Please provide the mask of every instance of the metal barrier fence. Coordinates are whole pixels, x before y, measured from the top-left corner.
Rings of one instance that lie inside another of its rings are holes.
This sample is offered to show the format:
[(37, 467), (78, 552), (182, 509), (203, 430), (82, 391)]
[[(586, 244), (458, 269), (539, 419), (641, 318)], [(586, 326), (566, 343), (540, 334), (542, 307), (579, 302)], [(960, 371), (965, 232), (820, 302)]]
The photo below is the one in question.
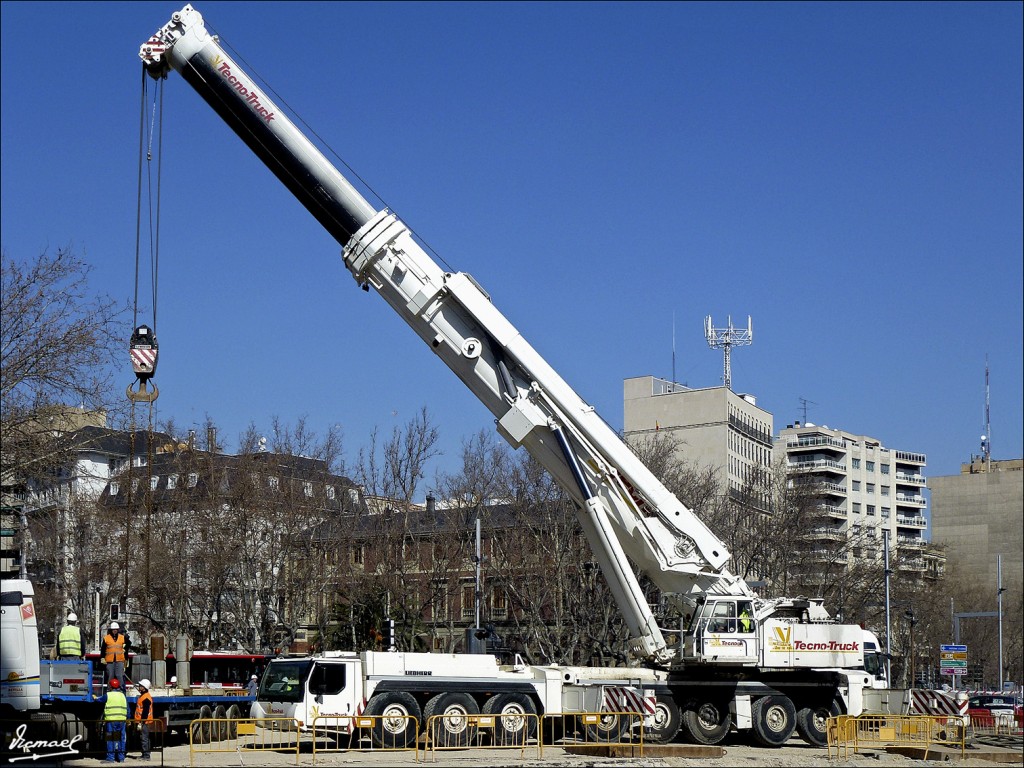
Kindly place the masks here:
[(567, 714), (545, 714), (542, 720), (541, 739), (543, 746), (628, 746), (634, 749), (633, 756), (643, 756), (644, 738), (643, 715), (636, 711), (604, 711)]
[(924, 747), (926, 760), (930, 747), (940, 745), (959, 747), (962, 758), (966, 749), (966, 729), (963, 717), (940, 715), (866, 715), (856, 716), (842, 715), (829, 718), (826, 725), (828, 756), (833, 757), (848, 757), (851, 750), (855, 753), (864, 748), (876, 748), (909, 746)]
[[(371, 716), (358, 715), (348, 716), (319, 716), (314, 718), (312, 725), (312, 752), (315, 765), (317, 754), (334, 753), (343, 751), (384, 752), (410, 751), (419, 759), (419, 722), (415, 716), (390, 714)], [(327, 742), (332, 742), (334, 746), (327, 746)]]
[(293, 718), (244, 718), (236, 719), (199, 718), (192, 721), (189, 730), (190, 765), (194, 765), (195, 754), (226, 752), (237, 752), (240, 760), (243, 752), (262, 752), (269, 751), (294, 753), (296, 765), (299, 760), (300, 735), (298, 722)]
[(434, 760), (436, 751), (482, 748), (493, 749), (520, 749), (520, 759), (524, 758), (527, 747), (531, 745), (536, 748), (538, 759), (542, 757), (543, 743), (537, 736), (540, 730), (540, 718), (536, 713), (518, 712), (514, 714), (443, 714), (430, 716), (426, 722), (427, 746)]

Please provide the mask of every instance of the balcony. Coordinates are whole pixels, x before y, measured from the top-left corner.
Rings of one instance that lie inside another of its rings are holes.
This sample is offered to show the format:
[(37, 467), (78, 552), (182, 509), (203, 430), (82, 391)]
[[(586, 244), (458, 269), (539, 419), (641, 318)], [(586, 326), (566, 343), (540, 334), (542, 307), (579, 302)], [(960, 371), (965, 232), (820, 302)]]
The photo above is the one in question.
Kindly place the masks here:
[(846, 467), (843, 463), (830, 459), (815, 459), (807, 461), (801, 461), (791, 462), (787, 465), (789, 470), (794, 472), (827, 471), (846, 474)]
[(808, 532), (808, 537), (818, 540), (837, 541), (841, 541), (846, 538), (846, 534), (842, 529), (826, 526), (821, 526), (810, 529)]
[(927, 463), (925, 454), (916, 453), (910, 452), (896, 451), (896, 460), (902, 462), (914, 463), (924, 465)]
[(897, 535), (896, 540), (898, 547), (906, 549), (908, 548), (919, 549), (923, 547), (926, 543), (922, 538), (918, 537), (901, 535)]
[(910, 474), (903, 472), (895, 472), (896, 482), (917, 485), (924, 485), (927, 480), (924, 476), (917, 474)]
[(926, 566), (923, 558), (913, 558), (901, 562), (897, 564), (897, 569), (901, 571), (920, 572), (926, 572)]
[(832, 505), (824, 504), (819, 506), (819, 510), (825, 515), (838, 518), (845, 519), (847, 518), (847, 511), (842, 507)]
[(923, 529), (927, 528), (927, 519), (923, 516), (912, 516), (912, 517), (897, 515), (896, 521), (898, 526), (919, 528)]
[(832, 495), (846, 496), (846, 486), (834, 483), (825, 482), (821, 484), (820, 488), (825, 493)]
[(827, 436), (806, 436), (788, 440), (786, 444), (787, 449), (798, 449), (820, 447), (829, 447), (841, 450), (845, 450), (845, 445), (843, 441)]
[(909, 495), (897, 493), (895, 498), (898, 504), (926, 505), (926, 500), (924, 496), (916, 495), (911, 496)]

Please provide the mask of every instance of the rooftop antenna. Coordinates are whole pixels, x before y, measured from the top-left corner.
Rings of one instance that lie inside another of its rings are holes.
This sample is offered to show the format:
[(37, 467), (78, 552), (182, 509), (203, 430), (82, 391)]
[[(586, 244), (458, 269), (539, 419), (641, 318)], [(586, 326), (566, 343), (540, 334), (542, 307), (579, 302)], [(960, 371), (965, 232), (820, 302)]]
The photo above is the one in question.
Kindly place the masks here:
[(986, 471), (991, 471), (991, 436), (990, 413), (990, 394), (989, 371), (988, 355), (986, 353), (985, 380), (985, 397), (984, 420), (984, 432), (981, 437), (981, 450), (982, 458), (986, 465)]
[(799, 397), (798, 400), (800, 402), (802, 413), (802, 422), (805, 426), (807, 423), (807, 414), (809, 405), (817, 405), (818, 403), (809, 400), (803, 397)]
[(713, 327), (711, 315), (705, 318), (705, 337), (711, 349), (723, 349), (724, 363), (723, 383), (727, 389), (731, 389), (731, 346), (752, 345), (752, 328), (751, 317), (748, 315), (748, 325), (746, 329), (734, 328), (729, 315), (727, 327), (717, 329)]
[(672, 370), (671, 374), (672, 378), (672, 391), (675, 391), (676, 373), (676, 366), (675, 321), (675, 313), (673, 310), (672, 317)]

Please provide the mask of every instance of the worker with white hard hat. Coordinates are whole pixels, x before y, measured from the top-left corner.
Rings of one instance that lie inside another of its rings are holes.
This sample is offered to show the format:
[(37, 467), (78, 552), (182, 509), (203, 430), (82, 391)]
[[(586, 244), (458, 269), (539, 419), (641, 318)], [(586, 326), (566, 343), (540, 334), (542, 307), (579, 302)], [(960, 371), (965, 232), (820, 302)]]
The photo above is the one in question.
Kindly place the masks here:
[(78, 616), (72, 611), (67, 616), (67, 622), (58, 635), (58, 658), (63, 659), (84, 659), (85, 641), (83, 630), (78, 624)]
[(109, 630), (103, 639), (101, 649), (102, 659), (106, 666), (106, 677), (108, 684), (113, 679), (118, 679), (122, 690), (125, 690), (125, 668), (128, 657), (128, 648), (130, 644), (126, 634), (121, 634), (118, 621), (112, 621), (109, 626)]
[(134, 711), (134, 721), (140, 733), (141, 760), (150, 760), (150, 734), (149, 727), (153, 719), (153, 699), (150, 692), (151, 684), (148, 679), (142, 679), (136, 685), (139, 692)]

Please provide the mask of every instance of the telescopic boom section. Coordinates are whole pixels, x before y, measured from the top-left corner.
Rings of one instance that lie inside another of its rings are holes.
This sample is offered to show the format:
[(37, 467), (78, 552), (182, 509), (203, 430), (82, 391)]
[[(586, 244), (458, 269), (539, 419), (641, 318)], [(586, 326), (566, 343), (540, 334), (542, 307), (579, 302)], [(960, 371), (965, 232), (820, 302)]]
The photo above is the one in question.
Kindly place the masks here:
[(200, 14), (187, 5), (141, 47), (140, 55), (151, 76), (164, 77), (171, 68), (181, 73), (200, 94), (343, 247), (343, 261), (361, 287), (373, 287), (420, 336), (494, 415), (499, 433), (514, 447), (523, 447), (544, 466), (576, 502), (582, 527), (634, 639), (632, 650), (639, 657), (665, 662), (677, 658), (678, 650), (668, 648), (627, 557), (664, 592), (682, 596), (700, 593), (751, 594), (747, 584), (724, 569), (730, 555), (716, 536), (663, 486), (587, 403), (533, 350), (468, 273), (446, 273), (414, 240), (408, 228), (388, 210), (376, 211), (207, 33)]

